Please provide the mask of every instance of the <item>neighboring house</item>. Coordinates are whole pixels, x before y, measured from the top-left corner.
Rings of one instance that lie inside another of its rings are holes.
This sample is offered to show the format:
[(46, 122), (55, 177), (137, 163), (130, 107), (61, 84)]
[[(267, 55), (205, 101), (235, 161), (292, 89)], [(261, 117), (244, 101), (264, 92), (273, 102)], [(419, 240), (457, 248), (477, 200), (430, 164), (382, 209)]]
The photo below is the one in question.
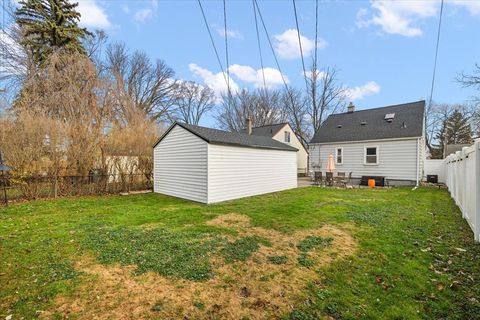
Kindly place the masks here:
[[(289, 124), (290, 123), (281, 123), (277, 124), (274, 124), (256, 127), (253, 127), (251, 134), (258, 136), (265, 136), (292, 146), (298, 149), (297, 154), (297, 172), (299, 175), (303, 175), (307, 174), (308, 168), (308, 152), (307, 150), (298, 138)], [(239, 132), (247, 133), (247, 129), (243, 129), (243, 130)]]
[(204, 203), (211, 203), (278, 191), (297, 187), (297, 149), (268, 137), (252, 135), (236, 132), (230, 132), (180, 123), (174, 123), (154, 145), (154, 192), (160, 193)]
[(465, 147), (469, 147), (472, 145), (470, 144), (447, 144), (444, 149), (443, 159), (444, 158), (445, 158), (449, 156), (449, 155), (457, 152), (458, 151), (463, 151), (461, 150)]
[(139, 163), (139, 157), (135, 156), (118, 154), (111, 154), (105, 156), (105, 164), (107, 172), (105, 173), (109, 175), (109, 182), (118, 182), (122, 180), (122, 175), (141, 174), (141, 172), (138, 167)]
[(408, 184), (418, 184), (422, 178), (425, 158), (425, 134), (424, 121), (425, 101), (419, 101), (399, 105), (356, 111), (354, 106), (350, 104), (346, 113), (330, 115), (315, 134), (309, 145), (310, 161), (310, 171), (326, 171), (327, 160), (330, 154), (334, 155), (336, 172), (352, 172), (352, 178), (360, 178), (364, 176), (381, 176), (386, 178), (389, 184), (397, 185)]

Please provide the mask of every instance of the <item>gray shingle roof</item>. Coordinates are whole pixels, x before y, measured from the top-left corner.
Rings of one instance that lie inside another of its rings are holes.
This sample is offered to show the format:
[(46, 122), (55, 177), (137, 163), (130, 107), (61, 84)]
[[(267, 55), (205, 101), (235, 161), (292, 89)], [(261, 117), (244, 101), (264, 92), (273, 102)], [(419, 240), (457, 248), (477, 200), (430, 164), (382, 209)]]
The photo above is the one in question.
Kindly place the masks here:
[(209, 143), (214, 144), (228, 145), (255, 148), (270, 149), (290, 151), (297, 151), (299, 150), (288, 145), (275, 140), (269, 137), (253, 135), (249, 135), (237, 132), (231, 132), (188, 124), (175, 122), (155, 144), (154, 147), (177, 125), (178, 125), (204, 140)]
[[(272, 137), (280, 131), (287, 123), (280, 123), (276, 124), (273, 124), (256, 127), (252, 127), (252, 135), (261, 136), (265, 136)], [(238, 132), (240, 132), (245, 134), (247, 133), (246, 129), (243, 129)]]
[[(310, 143), (319, 143), (340, 142), (370, 140), (415, 137), (421, 137), (423, 133), (424, 112), (425, 108), (425, 100), (421, 101), (378, 108), (356, 111), (352, 113), (343, 113), (330, 115), (315, 134)], [(395, 113), (393, 121), (388, 123), (385, 119), (385, 114)]]

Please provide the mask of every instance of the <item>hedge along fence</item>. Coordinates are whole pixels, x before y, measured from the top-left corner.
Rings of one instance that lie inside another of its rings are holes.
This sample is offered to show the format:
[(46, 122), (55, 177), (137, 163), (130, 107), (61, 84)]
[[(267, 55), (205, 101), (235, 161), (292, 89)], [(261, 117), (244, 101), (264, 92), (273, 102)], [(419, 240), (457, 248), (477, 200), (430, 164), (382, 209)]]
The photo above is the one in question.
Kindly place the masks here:
[(140, 190), (152, 189), (152, 179), (142, 174), (109, 174), (107, 175), (69, 176), (6, 176), (0, 177), (0, 185), (1, 197), (3, 200), (4, 194), (3, 188), (5, 187), (8, 200), (22, 199), (26, 199), (30, 200), (40, 198), (49, 198), (70, 196), (93, 195), (110, 194)]
[(464, 148), (460, 151), (450, 155), (445, 159), (446, 177), (446, 183), (451, 195), (460, 209), (463, 217), (467, 220), (474, 233), (475, 240), (480, 243), (480, 138), (472, 146)]

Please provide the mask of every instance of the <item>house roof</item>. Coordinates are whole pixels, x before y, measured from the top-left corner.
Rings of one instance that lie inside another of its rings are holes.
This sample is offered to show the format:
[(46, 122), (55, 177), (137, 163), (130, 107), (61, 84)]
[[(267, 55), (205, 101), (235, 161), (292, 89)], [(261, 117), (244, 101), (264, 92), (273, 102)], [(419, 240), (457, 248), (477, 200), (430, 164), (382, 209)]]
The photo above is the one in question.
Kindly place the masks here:
[[(385, 139), (389, 139), (415, 137), (421, 137), (423, 134), (425, 100), (420, 101), (384, 107), (330, 115), (315, 134), (310, 143), (320, 143), (343, 142)], [(387, 115), (393, 116), (391, 123), (385, 119)]]
[(290, 151), (298, 151), (298, 149), (265, 136), (249, 135), (238, 132), (231, 132), (188, 124), (177, 122), (175, 122), (157, 141), (154, 145), (154, 147), (177, 125), (181, 127), (209, 143), (214, 144), (238, 146), (245, 147), (266, 149), (270, 149)]
[(460, 151), (464, 148), (462, 147), (468, 147), (472, 144), (447, 144), (445, 147), (444, 156), (445, 158), (449, 155), (458, 151)]
[[(289, 123), (280, 123), (276, 124), (273, 124), (255, 127), (252, 128), (252, 135), (261, 136), (267, 136), (272, 137), (278, 133), (284, 126), (288, 124)], [(246, 129), (243, 129), (238, 132), (246, 134), (247, 133)]]

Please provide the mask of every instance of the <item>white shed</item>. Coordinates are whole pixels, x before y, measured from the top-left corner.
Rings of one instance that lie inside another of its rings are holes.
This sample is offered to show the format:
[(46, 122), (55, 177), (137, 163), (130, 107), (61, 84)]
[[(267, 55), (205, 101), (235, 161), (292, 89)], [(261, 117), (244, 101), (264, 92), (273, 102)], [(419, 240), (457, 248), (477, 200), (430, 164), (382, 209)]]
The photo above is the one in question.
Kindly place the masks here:
[(297, 149), (268, 137), (251, 135), (235, 132), (230, 132), (181, 123), (173, 124), (157, 142), (154, 146), (154, 192), (205, 203), (212, 203), (283, 190), (297, 187)]

